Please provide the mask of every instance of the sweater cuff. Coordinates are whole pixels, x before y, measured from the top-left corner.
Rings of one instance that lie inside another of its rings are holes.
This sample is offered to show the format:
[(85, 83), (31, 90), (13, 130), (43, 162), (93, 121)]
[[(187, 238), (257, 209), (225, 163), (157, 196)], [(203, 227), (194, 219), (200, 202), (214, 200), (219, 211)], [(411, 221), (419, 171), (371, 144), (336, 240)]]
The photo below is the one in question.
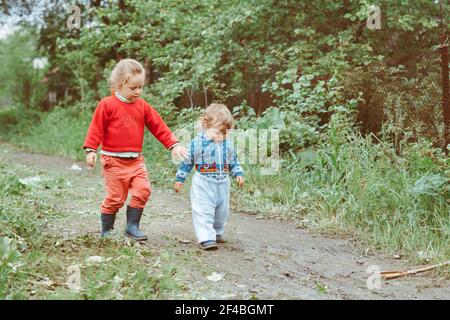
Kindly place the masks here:
[(93, 152), (97, 153), (97, 150), (90, 148), (85, 148), (85, 153)]
[(179, 142), (177, 142), (173, 144), (167, 149), (170, 150), (176, 146), (179, 145)]
[(176, 178), (177, 183), (178, 182), (184, 183), (185, 181), (185, 179), (178, 176)]

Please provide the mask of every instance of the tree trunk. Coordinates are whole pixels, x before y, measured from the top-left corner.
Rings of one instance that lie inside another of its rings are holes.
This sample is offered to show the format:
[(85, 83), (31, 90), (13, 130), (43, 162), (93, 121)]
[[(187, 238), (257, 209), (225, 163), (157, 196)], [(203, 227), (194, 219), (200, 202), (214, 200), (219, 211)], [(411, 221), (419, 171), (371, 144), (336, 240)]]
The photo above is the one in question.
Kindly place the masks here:
[(448, 155), (449, 151), (447, 146), (450, 144), (449, 129), (450, 131), (450, 98), (449, 75), (449, 71), (448, 66), (449, 60), (448, 45), (448, 41), (447, 28), (445, 23), (444, 10), (444, 5), (442, 0), (441, 0), (440, 3), (441, 32), (442, 30), (441, 39), (440, 49), (441, 55), (441, 63), (442, 85), (442, 107), (444, 122), (444, 152)]
[(450, 123), (450, 97), (449, 76), (449, 72), (448, 65), (449, 61), (448, 44), (448, 37), (443, 33), (441, 40), (441, 45), (440, 49), (441, 53), (441, 63), (442, 85), (442, 106), (444, 122), (444, 150), (447, 155), (449, 151), (447, 147), (450, 143), (449, 137)]

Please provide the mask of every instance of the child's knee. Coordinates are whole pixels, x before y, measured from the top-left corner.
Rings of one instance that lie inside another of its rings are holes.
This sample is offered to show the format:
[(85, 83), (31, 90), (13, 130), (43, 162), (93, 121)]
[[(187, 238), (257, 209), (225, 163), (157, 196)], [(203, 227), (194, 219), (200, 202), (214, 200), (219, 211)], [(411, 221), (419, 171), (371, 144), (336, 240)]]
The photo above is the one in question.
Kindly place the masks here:
[(151, 189), (148, 187), (144, 187), (137, 190), (133, 193), (133, 195), (130, 206), (139, 208), (144, 207), (150, 197), (151, 193)]
[(117, 201), (118, 200), (105, 199), (105, 200), (102, 204), (101, 209), (102, 207), (102, 212), (108, 212), (112, 213), (116, 212), (125, 205), (125, 200), (121, 201), (123, 200)]
[(151, 190), (149, 186), (144, 186), (146, 187), (141, 188), (138, 193), (138, 198), (139, 198), (143, 201), (147, 202), (151, 194)]

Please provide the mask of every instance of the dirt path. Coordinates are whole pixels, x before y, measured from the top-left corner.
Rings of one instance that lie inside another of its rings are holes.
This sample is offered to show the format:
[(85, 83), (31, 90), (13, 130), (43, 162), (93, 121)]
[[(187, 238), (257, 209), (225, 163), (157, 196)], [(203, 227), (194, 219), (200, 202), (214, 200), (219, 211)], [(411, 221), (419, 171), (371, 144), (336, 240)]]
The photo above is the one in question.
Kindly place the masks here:
[[(450, 281), (424, 274), (385, 282), (381, 280), (381, 289), (369, 290), (366, 283), (369, 275), (366, 271), (370, 265), (376, 265), (382, 270), (393, 270), (413, 267), (404, 261), (389, 259), (376, 255), (366, 255), (355, 247), (350, 240), (336, 239), (310, 234), (307, 230), (295, 228), (294, 224), (283, 221), (263, 219), (233, 211), (226, 232), (227, 243), (215, 252), (205, 252), (198, 249), (195, 242), (187, 193), (178, 195), (169, 190), (162, 190), (153, 186), (152, 196), (142, 221), (142, 228), (149, 237), (148, 243), (155, 247), (159, 247), (196, 263), (183, 263), (181, 257), (179, 266), (194, 297), (212, 299), (247, 299), (251, 298), (266, 299), (450, 299)], [(98, 233), (100, 227), (98, 207), (104, 195), (100, 168), (88, 171), (84, 164), (63, 158), (25, 152), (7, 144), (2, 144), (0, 160), (30, 167), (38, 171), (40, 177), (61, 177), (70, 188), (65, 193), (57, 194), (51, 189), (42, 193), (42, 197), (64, 212), (64, 216), (55, 220), (50, 231), (67, 239), (89, 233)], [(119, 214), (116, 230), (123, 230), (125, 215), (123, 208)], [(208, 281), (206, 277), (214, 272), (224, 275), (219, 282)], [(77, 164), (82, 170), (70, 170), (72, 164)]]

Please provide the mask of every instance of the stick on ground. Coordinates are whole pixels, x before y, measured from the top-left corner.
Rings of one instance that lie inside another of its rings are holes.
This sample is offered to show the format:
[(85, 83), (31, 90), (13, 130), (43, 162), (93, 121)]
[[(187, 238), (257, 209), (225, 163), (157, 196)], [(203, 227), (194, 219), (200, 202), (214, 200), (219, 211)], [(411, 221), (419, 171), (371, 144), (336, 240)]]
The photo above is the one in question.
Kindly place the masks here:
[(403, 271), (384, 271), (380, 272), (381, 277), (385, 280), (388, 280), (404, 276), (411, 275), (427, 271), (441, 267), (448, 265), (450, 265), (450, 260), (441, 263), (424, 267), (416, 269)]

